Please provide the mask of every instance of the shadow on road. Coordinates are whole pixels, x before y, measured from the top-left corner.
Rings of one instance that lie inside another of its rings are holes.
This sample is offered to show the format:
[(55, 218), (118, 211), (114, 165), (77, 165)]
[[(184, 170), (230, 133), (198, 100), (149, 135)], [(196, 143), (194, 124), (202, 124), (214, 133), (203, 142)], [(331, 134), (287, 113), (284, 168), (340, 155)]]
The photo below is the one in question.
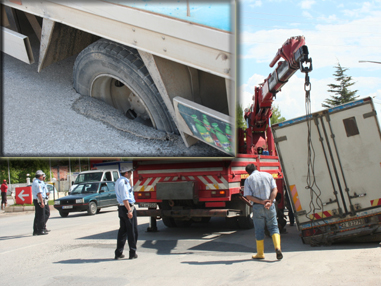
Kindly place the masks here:
[(242, 259), (240, 260), (226, 260), (206, 261), (201, 261), (203, 262), (195, 261), (186, 261), (180, 262), (183, 264), (194, 265), (198, 266), (203, 265), (231, 265), (237, 263), (251, 262), (254, 263), (271, 263), (280, 262), (280, 260), (271, 261), (267, 260), (260, 260), (246, 259)]
[(54, 262), (56, 264), (78, 264), (93, 263), (97, 263), (110, 261), (114, 261), (114, 259), (112, 258), (103, 258), (99, 259), (73, 259), (65, 260)]
[(0, 237), (0, 241), (5, 240), (18, 239), (33, 236), (31, 235), (17, 235), (13, 236), (4, 236)]
[(95, 217), (99, 216), (103, 214), (106, 214), (110, 212), (116, 212), (116, 210), (109, 209), (111, 210), (103, 210), (100, 212), (94, 215), (90, 215), (85, 211), (81, 212), (77, 212), (69, 213), (70, 214), (66, 217), (59, 217), (61, 216), (54, 217), (50, 217), (49, 220), (53, 220), (72, 219), (78, 217), (85, 217), (83, 216)]
[[(203, 252), (216, 253), (228, 253), (232, 254), (245, 253), (252, 254), (256, 252), (254, 229), (244, 230), (236, 230), (227, 228), (223, 219), (218, 218), (214, 218), (207, 224), (194, 224), (189, 227), (183, 228), (169, 228), (165, 227), (161, 220), (157, 222), (158, 232), (147, 232), (148, 223), (139, 224), (139, 236), (138, 243), (140, 244), (139, 248), (150, 252), (153, 251), (159, 255), (175, 255), (194, 254)], [(338, 243), (328, 246), (318, 246), (314, 247), (304, 244), (299, 236), (299, 231), (294, 227), (286, 226), (287, 232), (281, 235), (282, 253), (303, 251), (338, 250), (355, 249), (378, 248), (378, 243)], [(103, 239), (116, 240), (118, 229), (115, 230), (78, 238), (79, 239), (87, 239), (98, 240)], [(266, 236), (265, 241), (265, 253), (270, 253), (274, 252), (272, 239)], [(210, 264), (217, 263), (225, 264), (228, 263), (236, 263), (229, 261), (211, 261)], [(194, 264), (207, 262), (187, 262)], [(265, 260), (263, 262), (270, 262)]]

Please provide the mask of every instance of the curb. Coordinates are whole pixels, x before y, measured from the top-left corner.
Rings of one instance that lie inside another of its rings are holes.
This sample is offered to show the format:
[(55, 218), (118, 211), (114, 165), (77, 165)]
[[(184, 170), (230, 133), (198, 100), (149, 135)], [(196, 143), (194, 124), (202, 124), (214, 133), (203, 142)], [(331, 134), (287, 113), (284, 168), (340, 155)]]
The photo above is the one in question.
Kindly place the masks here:
[[(5, 212), (18, 212), (31, 211), (35, 211), (35, 207), (33, 206), (9, 206), (4, 209)], [(49, 205), (49, 207), (51, 210), (55, 208), (54, 207), (53, 205)]]

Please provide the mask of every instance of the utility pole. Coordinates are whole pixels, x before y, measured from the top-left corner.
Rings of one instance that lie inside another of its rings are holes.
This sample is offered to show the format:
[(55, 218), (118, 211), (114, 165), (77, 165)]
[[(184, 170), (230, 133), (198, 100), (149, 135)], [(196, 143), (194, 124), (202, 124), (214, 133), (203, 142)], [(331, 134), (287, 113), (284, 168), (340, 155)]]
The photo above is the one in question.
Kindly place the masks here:
[(8, 179), (9, 187), (12, 195), (12, 189), (11, 182), (10, 173), (9, 158), (7, 159), (8, 163)]

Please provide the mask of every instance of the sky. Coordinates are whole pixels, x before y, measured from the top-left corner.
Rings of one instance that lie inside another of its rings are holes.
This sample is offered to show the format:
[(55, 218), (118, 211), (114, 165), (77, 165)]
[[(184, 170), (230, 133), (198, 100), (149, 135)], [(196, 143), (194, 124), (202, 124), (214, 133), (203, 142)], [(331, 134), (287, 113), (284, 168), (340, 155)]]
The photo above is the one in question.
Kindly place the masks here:
[[(327, 91), (328, 84), (336, 83), (334, 75), (338, 62), (343, 67), (348, 68), (346, 75), (351, 76), (354, 83), (350, 90), (358, 90), (359, 98), (374, 97), (376, 102), (381, 102), (381, 64), (366, 62), (362, 64), (358, 61), (370, 61), (381, 62), (381, 0), (368, 1), (292, 0), (240, 0), (238, 10), (238, 80), (239, 94), (238, 101), (244, 108), (251, 105), (254, 87), (263, 82), (274, 69), (268, 66), (278, 50), (289, 37), (303, 35), (309, 50), (309, 54), (312, 59), (313, 71), (309, 74), (311, 83), (311, 111), (315, 112), (323, 109), (322, 102), (334, 94)], [(305, 107), (304, 74), (298, 70), (277, 95), (273, 104), (278, 106), (283, 117), (290, 119), (301, 116), (306, 114)]]

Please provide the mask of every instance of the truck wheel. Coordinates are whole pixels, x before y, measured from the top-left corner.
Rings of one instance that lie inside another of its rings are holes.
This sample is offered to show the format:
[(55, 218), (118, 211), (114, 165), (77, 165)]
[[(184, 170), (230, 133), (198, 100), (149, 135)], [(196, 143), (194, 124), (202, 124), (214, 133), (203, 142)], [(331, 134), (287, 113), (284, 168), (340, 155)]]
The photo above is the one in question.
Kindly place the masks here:
[(182, 228), (187, 228), (191, 226), (193, 222), (193, 220), (192, 219), (188, 220), (175, 219), (175, 223), (177, 227)]
[(174, 218), (170, 217), (162, 217), (162, 220), (165, 226), (169, 228), (173, 228), (177, 226), (175, 222)]
[(201, 222), (202, 223), (209, 223), (209, 222), (211, 219), (211, 217), (202, 217)]
[(239, 228), (238, 221), (237, 217), (226, 217), (226, 224), (227, 228), (232, 229), (237, 229)]
[(59, 211), (60, 216), (62, 217), (66, 217), (70, 214), (67, 212), (63, 211)]
[(86, 47), (77, 57), (74, 65), (73, 74), (74, 89), (82, 95), (92, 96), (120, 110), (128, 117), (154, 128), (172, 133), (178, 133), (176, 126), (166, 106), (137, 50), (105, 39), (101, 39)]
[(92, 202), (89, 203), (88, 209), (87, 211), (89, 215), (95, 215), (97, 211), (97, 207), (96, 203), (92, 201)]
[(241, 229), (252, 229), (254, 226), (253, 220), (251, 216), (249, 215), (247, 216), (239, 216), (238, 219), (238, 224)]

